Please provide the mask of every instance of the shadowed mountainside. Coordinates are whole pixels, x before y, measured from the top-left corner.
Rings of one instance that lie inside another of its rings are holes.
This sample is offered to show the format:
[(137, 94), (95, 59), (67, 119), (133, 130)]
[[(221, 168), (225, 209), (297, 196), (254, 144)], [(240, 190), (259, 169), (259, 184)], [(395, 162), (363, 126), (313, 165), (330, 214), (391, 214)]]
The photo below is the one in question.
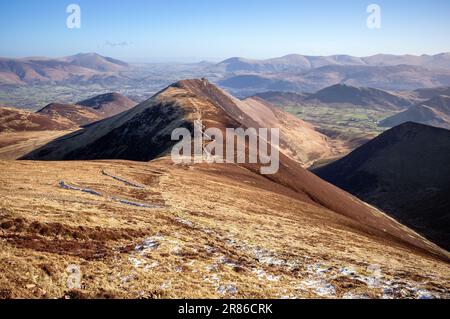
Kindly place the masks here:
[(342, 159), (313, 171), (318, 176), (368, 202), (384, 210), (401, 222), (422, 234), (448, 250), (450, 249), (450, 240), (448, 232), (450, 225), (450, 208), (448, 199), (450, 186), (450, 152), (446, 151), (450, 149), (450, 131), (414, 123), (405, 123), (390, 130), (357, 149)]

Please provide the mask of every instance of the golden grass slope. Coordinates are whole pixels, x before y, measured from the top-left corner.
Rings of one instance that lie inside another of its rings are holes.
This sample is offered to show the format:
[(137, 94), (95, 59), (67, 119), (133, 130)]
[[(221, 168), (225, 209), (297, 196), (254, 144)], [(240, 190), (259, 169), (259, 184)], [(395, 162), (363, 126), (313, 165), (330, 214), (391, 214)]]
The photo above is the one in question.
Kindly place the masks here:
[(0, 106), (0, 133), (7, 132), (25, 132), (34, 131), (57, 130), (65, 130), (73, 128), (73, 123), (67, 124), (69, 123), (60, 122), (43, 115), (28, 111), (4, 106)]
[(6, 132), (0, 133), (0, 160), (10, 160), (17, 159), (42, 146), (57, 138), (61, 137), (70, 133), (71, 131), (64, 130), (62, 131), (38, 131), (16, 132)]
[[(59, 162), (0, 161), (0, 298), (99, 298), (103, 297), (144, 298), (351, 298), (374, 297), (397, 298), (450, 297), (449, 270), (448, 263), (384, 236), (367, 233), (360, 223), (331, 211), (317, 204), (293, 195), (293, 191), (236, 165), (212, 165), (178, 166), (163, 158), (149, 163), (122, 161)], [(79, 265), (82, 274), (81, 287), (74, 290), (67, 287), (68, 265)], [(98, 192), (101, 196), (60, 187), (59, 182)], [(155, 205), (155, 208), (143, 208), (123, 202)]]
[(37, 112), (37, 114), (43, 115), (59, 123), (63, 123), (69, 127), (73, 127), (74, 128), (94, 122), (104, 118), (102, 114), (93, 109), (88, 108), (80, 105), (72, 104), (68, 104), (52, 103)]

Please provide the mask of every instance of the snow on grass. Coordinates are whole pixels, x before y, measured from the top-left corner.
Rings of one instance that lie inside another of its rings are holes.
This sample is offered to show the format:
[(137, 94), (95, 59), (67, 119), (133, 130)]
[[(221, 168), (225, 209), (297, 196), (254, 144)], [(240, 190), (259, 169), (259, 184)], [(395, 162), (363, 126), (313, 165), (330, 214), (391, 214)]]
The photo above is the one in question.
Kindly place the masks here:
[(227, 285), (222, 285), (217, 288), (217, 292), (220, 294), (225, 294), (232, 295), (237, 293), (238, 291), (237, 287), (233, 284), (229, 284)]
[(109, 173), (104, 170), (102, 170), (102, 174), (106, 176), (110, 177), (125, 184), (125, 185), (130, 186), (135, 188), (144, 189), (145, 187), (136, 183), (132, 182), (129, 181), (117, 176), (113, 175)]
[(160, 240), (164, 239), (164, 237), (160, 236), (155, 236), (157, 237), (153, 237), (145, 239), (143, 242), (137, 245), (136, 244), (135, 250), (140, 252), (141, 254), (145, 254), (146, 251), (156, 249), (161, 245), (159, 241)]

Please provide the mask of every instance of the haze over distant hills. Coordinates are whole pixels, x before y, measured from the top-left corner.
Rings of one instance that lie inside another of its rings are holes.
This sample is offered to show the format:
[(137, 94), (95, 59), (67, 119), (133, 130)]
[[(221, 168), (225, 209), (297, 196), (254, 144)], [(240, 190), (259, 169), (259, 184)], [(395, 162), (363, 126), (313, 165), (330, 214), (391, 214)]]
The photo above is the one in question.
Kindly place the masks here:
[(35, 83), (54, 82), (85, 80), (95, 77), (107, 76), (125, 70), (130, 66), (127, 63), (107, 57), (101, 56), (95, 53), (89, 53), (83, 54), (81, 53), (76, 55), (67, 57), (52, 59), (53, 58), (35, 57), (18, 59), (0, 58), (0, 84), (22, 85)]
[(370, 203), (384, 210), (406, 225), (414, 229), (448, 250), (450, 249), (450, 239), (448, 231), (450, 224), (450, 175), (450, 130), (442, 129), (409, 122), (396, 127), (382, 134), (342, 159), (313, 171), (320, 177)]
[(217, 69), (227, 74), (220, 84), (234, 91), (235, 94), (246, 95), (271, 90), (301, 92), (312, 92), (339, 83), (344, 83), (355, 86), (371, 87), (392, 90), (408, 90), (445, 85), (450, 85), (450, 53), (443, 53), (435, 55), (423, 55), (419, 56), (411, 55), (396, 55), (380, 54), (368, 57), (357, 57), (345, 55), (321, 56), (308, 56), (293, 54), (278, 58), (263, 60), (252, 60), (238, 57), (225, 60), (216, 65)]
[[(54, 101), (61, 100), (62, 96), (73, 96), (69, 103), (75, 103), (80, 99), (88, 97), (87, 90), (100, 94), (114, 91), (119, 92), (139, 102), (143, 101), (172, 83), (182, 78), (208, 78), (211, 82), (224, 88), (235, 96), (244, 97), (268, 91), (279, 91), (301, 93), (314, 92), (336, 84), (345, 84), (358, 87), (369, 87), (392, 91), (399, 91), (450, 86), (450, 72), (449, 53), (415, 56), (377, 55), (363, 58), (344, 55), (327, 56), (305, 56), (296, 54), (265, 60), (253, 60), (242, 58), (231, 58), (219, 63), (201, 63), (132, 64), (93, 53), (89, 53), (60, 58), (47, 58), (43, 57), (18, 59), (0, 58), (0, 90), (5, 93), (0, 98), (0, 103), (33, 109), (35, 102), (40, 108)], [(35, 94), (34, 90), (40, 93), (43, 89), (48, 91), (45, 95)], [(29, 100), (30, 93), (37, 98)], [(57, 89), (48, 90), (49, 85)]]
[(412, 90), (420, 88), (429, 88), (450, 85), (450, 70), (444, 69), (440, 69), (432, 70), (421, 66), (407, 65), (384, 66), (338, 65), (330, 65), (309, 70), (302, 73), (274, 73), (228, 74), (219, 84), (239, 95), (249, 95), (266, 91), (313, 92), (332, 85), (342, 83), (354, 86), (366, 87), (370, 87), (387, 90)]
[(254, 60), (238, 57), (231, 58), (223, 61), (218, 64), (219, 67), (223, 67), (227, 72), (262, 72), (266, 73), (295, 72), (302, 72), (321, 67), (334, 65), (335, 66), (385, 66), (408, 65), (420, 66), (435, 69), (445, 69), (450, 70), (450, 53), (443, 53), (435, 55), (423, 55), (419, 56), (413, 55), (396, 55), (382, 54), (366, 57), (358, 57), (346, 55), (318, 56), (308, 56), (296, 54), (292, 54), (277, 58), (273, 58), (265, 60)]
[[(345, 55), (321, 56), (308, 56), (293, 54), (282, 57), (263, 60), (254, 60), (236, 57), (225, 60), (217, 64), (205, 63), (178, 64), (178, 71), (183, 72), (183, 68), (190, 69), (194, 65), (205, 76), (209, 75), (218, 79), (228, 79), (226, 83), (231, 88), (237, 85), (236, 81), (250, 81), (246, 86), (273, 86), (279, 81), (278, 85), (296, 87), (304, 91), (308, 89), (317, 90), (327, 86), (342, 82), (358, 86), (370, 86), (380, 88), (402, 88), (438, 86), (439, 82), (447, 83), (450, 70), (450, 52), (434, 55), (403, 55), (399, 56), (382, 54), (369, 57), (356, 57)], [(34, 57), (18, 59), (8, 58), (0, 58), (0, 84), (22, 84), (50, 81), (56, 82), (67, 81), (86, 81), (96, 76), (97, 82), (108, 73), (109, 77), (116, 75), (115, 81), (127, 81), (127, 75), (123, 77), (121, 72), (130, 71), (130, 64), (119, 60), (93, 53), (82, 53), (61, 58)], [(163, 71), (154, 63), (154, 69), (150, 74)], [(244, 75), (255, 77), (252, 78), (232, 77)], [(135, 79), (132, 75), (128, 81)], [(257, 80), (264, 83), (254, 83)]]

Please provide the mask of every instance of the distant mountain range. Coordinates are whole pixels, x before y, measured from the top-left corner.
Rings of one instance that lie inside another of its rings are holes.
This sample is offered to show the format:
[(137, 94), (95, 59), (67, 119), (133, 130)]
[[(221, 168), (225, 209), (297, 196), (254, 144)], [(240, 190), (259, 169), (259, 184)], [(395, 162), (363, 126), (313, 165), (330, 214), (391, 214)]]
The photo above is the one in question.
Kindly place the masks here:
[(450, 130), (442, 129), (409, 122), (396, 127), (384, 133), (357, 149), (347, 156), (326, 166), (313, 170), (318, 176), (351, 193), (363, 200), (391, 213), (396, 219), (427, 237), (444, 248), (450, 251), (450, 237), (448, 231), (450, 224), (450, 175)]
[(122, 61), (99, 55), (95, 53), (89, 53), (85, 54), (79, 54), (72, 56), (54, 59), (43, 57), (35, 57), (18, 59), (0, 58), (0, 84), (22, 85), (36, 83), (73, 81), (74, 82), (93, 78), (99, 80), (105, 77), (107, 78), (129, 68), (128, 64)]
[(335, 84), (343, 83), (354, 86), (378, 88), (388, 90), (410, 90), (443, 86), (450, 86), (450, 53), (417, 56), (411, 55), (391, 55), (381, 54), (369, 57), (356, 57), (345, 55), (323, 56), (308, 56), (293, 54), (278, 58), (263, 60), (252, 60), (238, 57), (228, 59), (216, 64), (208, 63), (165, 65), (151, 64), (130, 65), (126, 62), (92, 53), (87, 53), (56, 59), (39, 57), (18, 59), (0, 58), (0, 85), (24, 85), (50, 83), (77, 85), (93, 84), (108, 87), (110, 92), (112, 87), (139, 87), (139, 96), (144, 88), (153, 87), (157, 91), (163, 89), (174, 76), (193, 77), (207, 77), (214, 83), (224, 87), (237, 96), (246, 96), (267, 91), (313, 92)]
[(227, 59), (217, 65), (223, 68), (227, 72), (245, 72), (268, 73), (286, 73), (303, 72), (326, 66), (392, 66), (405, 65), (420, 66), (432, 69), (443, 69), (450, 70), (450, 53), (442, 53), (435, 55), (423, 55), (419, 56), (413, 55), (396, 55), (382, 54), (366, 57), (358, 57), (346, 55), (318, 56), (308, 56), (296, 54), (287, 55), (282, 57), (263, 60), (254, 60), (238, 57)]
[(407, 65), (385, 66), (377, 66), (331, 65), (309, 70), (302, 73), (275, 73), (227, 74), (224, 79), (219, 81), (220, 85), (239, 95), (249, 95), (266, 91), (283, 91), (298, 92), (302, 93), (307, 92), (313, 92), (332, 85), (341, 83), (355, 86), (366, 87), (370, 87), (387, 90), (414, 90), (420, 88), (430, 88), (450, 85), (450, 70), (446, 69), (430, 69), (420, 66)]
[(219, 84), (231, 90), (234, 94), (247, 95), (269, 91), (311, 92), (336, 84), (343, 83), (354, 86), (369, 87), (390, 90), (410, 90), (450, 85), (450, 53), (441, 53), (443, 54), (418, 56), (412, 55), (397, 55), (380, 54), (368, 57), (357, 57), (345, 55), (321, 56), (308, 56), (293, 54), (278, 58), (263, 60), (252, 60), (238, 57), (225, 60), (214, 67), (225, 75), (224, 79), (220, 80)]

